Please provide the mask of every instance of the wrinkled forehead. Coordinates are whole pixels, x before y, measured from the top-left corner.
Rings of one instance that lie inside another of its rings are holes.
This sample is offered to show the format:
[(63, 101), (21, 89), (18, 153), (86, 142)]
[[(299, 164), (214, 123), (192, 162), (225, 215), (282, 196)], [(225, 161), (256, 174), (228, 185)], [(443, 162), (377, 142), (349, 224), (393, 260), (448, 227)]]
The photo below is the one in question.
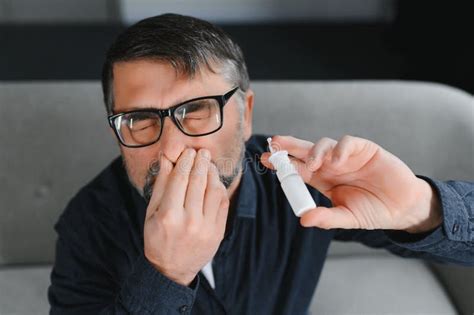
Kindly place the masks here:
[(170, 63), (153, 60), (135, 60), (115, 63), (113, 67), (113, 74), (114, 112), (120, 112), (129, 110), (132, 108), (166, 108), (190, 99), (210, 95), (218, 95), (223, 93), (230, 88), (230, 84), (221, 73), (217, 71), (213, 71), (203, 68), (192, 76), (186, 75), (178, 72)]

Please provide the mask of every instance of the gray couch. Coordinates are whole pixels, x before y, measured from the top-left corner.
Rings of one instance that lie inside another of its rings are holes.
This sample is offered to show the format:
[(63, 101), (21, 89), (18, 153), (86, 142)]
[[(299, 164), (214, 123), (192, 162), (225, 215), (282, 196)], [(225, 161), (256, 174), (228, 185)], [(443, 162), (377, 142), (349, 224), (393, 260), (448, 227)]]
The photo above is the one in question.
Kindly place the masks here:
[[(119, 152), (106, 122), (99, 82), (2, 83), (0, 85), (0, 115), (3, 119), (0, 129), (0, 206), (0, 314), (35, 314), (46, 313), (48, 309), (46, 294), (54, 251), (55, 235), (52, 226), (73, 194), (111, 161)], [(474, 179), (474, 101), (471, 95), (446, 86), (417, 82), (377, 81), (351, 81), (347, 82), (253, 82), (252, 86), (256, 94), (254, 133), (289, 134), (315, 141), (324, 136), (338, 138), (345, 134), (357, 135), (374, 141), (401, 158), (417, 173), (440, 179)], [(333, 243), (317, 292), (317, 301), (311, 308), (312, 314), (474, 314), (474, 268), (427, 264), (419, 260), (403, 259), (353, 243)]]

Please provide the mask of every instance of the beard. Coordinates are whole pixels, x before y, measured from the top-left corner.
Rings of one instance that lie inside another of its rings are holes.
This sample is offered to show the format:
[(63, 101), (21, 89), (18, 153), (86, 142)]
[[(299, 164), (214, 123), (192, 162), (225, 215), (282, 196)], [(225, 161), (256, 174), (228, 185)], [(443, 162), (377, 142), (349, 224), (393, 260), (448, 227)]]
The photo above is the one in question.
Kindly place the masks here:
[[(231, 186), (242, 169), (242, 164), (245, 153), (245, 141), (243, 138), (243, 131), (242, 124), (239, 124), (238, 131), (235, 135), (232, 141), (229, 142), (229, 150), (227, 150), (225, 156), (212, 161), (210, 162), (215, 164), (218, 170), (220, 180), (227, 190)], [(147, 172), (143, 188), (136, 187), (131, 180), (129, 175), (129, 180), (142, 197), (149, 203), (153, 192), (153, 188), (156, 178), (160, 171), (160, 164), (158, 159), (151, 164)], [(127, 166), (125, 165), (126, 169), (128, 170)]]

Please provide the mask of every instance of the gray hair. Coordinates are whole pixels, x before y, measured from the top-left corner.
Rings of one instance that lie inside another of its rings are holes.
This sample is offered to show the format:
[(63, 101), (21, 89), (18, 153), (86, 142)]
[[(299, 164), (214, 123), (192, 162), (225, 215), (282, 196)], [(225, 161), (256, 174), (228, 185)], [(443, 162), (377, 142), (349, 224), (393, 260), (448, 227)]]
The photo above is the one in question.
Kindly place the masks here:
[(240, 112), (243, 113), (245, 94), (249, 87), (249, 77), (242, 50), (222, 29), (208, 22), (192, 17), (175, 14), (165, 14), (145, 19), (133, 25), (120, 34), (108, 50), (102, 73), (102, 86), (105, 106), (108, 114), (113, 113), (114, 102), (113, 89), (113, 64), (119, 62), (146, 59), (169, 62), (179, 74), (185, 75), (191, 78), (203, 69), (207, 69), (214, 73), (220, 73), (231, 85), (240, 87), (238, 94)]

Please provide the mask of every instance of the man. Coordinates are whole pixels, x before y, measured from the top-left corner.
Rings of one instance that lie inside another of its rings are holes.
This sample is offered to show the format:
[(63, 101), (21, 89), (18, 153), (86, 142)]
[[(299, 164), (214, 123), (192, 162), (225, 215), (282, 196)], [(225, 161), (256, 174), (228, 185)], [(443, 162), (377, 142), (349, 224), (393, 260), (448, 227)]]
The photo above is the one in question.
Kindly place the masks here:
[(414, 175), (402, 161), (369, 140), (348, 136), (336, 141), (325, 137), (314, 143), (286, 136), (274, 136), (273, 143), (290, 153), (318, 206), (298, 219), (294, 215), (269, 164), (265, 136), (252, 136), (252, 110), (254, 98), (241, 50), (224, 32), (209, 23), (189, 17), (167, 14), (144, 20), (124, 31), (110, 48), (104, 67), (102, 82), (109, 123), (120, 145), (121, 157), (117, 159), (72, 199), (56, 225), (58, 236), (56, 258), (49, 295), (51, 313), (216, 314), (306, 314), (319, 277), (331, 239), (358, 241), (373, 247), (382, 247), (396, 254), (469, 265), (474, 264), (473, 232), (469, 230), (469, 209), (473, 202), (473, 185), (465, 182), (441, 182)]

